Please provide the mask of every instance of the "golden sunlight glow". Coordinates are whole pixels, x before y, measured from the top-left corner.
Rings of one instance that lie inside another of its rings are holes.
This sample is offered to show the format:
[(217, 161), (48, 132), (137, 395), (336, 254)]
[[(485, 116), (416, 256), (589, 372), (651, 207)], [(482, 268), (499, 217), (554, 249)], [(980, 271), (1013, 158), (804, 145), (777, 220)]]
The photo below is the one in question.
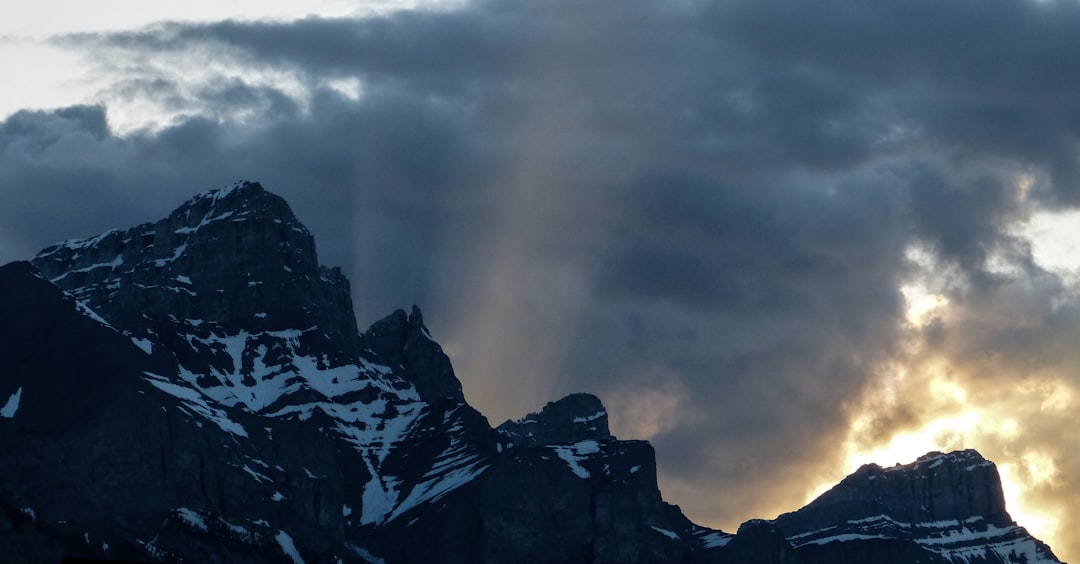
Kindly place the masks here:
[(1041, 412), (1060, 411), (1064, 411), (1070, 408), (1072, 401), (1072, 392), (1067, 386), (1059, 382), (1054, 382), (1049, 385), (1049, 389), (1045, 391), (1045, 397), (1040, 406)]
[[(808, 491), (808, 502), (823, 493), (842, 477), (871, 462), (886, 467), (896, 464), (906, 464), (931, 451), (947, 452), (967, 448), (992, 451), (1003, 442), (1015, 444), (1024, 431), (1022, 422), (1011, 416), (1002, 416), (1000, 406), (984, 406), (976, 404), (972, 394), (959, 381), (945, 377), (934, 377), (915, 385), (925, 386), (933, 405), (932, 413), (941, 413), (912, 427), (896, 431), (883, 440), (867, 441), (867, 437), (872, 437), (881, 406), (890, 404), (897, 391), (888, 389), (904, 381), (904, 369), (887, 374), (881, 385), (872, 392), (873, 398), (856, 414), (849, 428), (848, 437), (843, 446), (842, 471), (826, 477)], [(1060, 508), (1046, 507), (1037, 503), (1036, 490), (1054, 486), (1060, 471), (1052, 455), (1034, 450), (1021, 450), (996, 460), (1007, 509), (1012, 518), (1036, 537), (1055, 546), (1061, 517)], [(1035, 392), (1055, 409), (1069, 405), (1070, 393), (1064, 385), (1042, 383), (1028, 385), (1039, 388), (1027, 391)]]
[(1004, 463), (998, 465), (1007, 511), (1016, 522), (1027, 529), (1031, 534), (1054, 545), (1054, 539), (1057, 533), (1059, 516), (1048, 512), (1045, 508), (1036, 509), (1026, 502), (1028, 498), (1027, 494), (1033, 486), (1021, 478), (1017, 469), (1017, 465), (1013, 463)]
[[(846, 447), (846, 465), (851, 471), (867, 463), (875, 463), (885, 466), (913, 461), (922, 455), (935, 450), (956, 450), (964, 447), (967, 437), (975, 430), (982, 419), (982, 415), (973, 411), (967, 411), (957, 415), (938, 418), (916, 430), (901, 432), (893, 435), (887, 443), (861, 449), (854, 441), (849, 441)], [(868, 423), (864, 418), (855, 422), (853, 426), (854, 435), (858, 436)]]
[(963, 405), (967, 400), (967, 394), (965, 389), (954, 381), (936, 378), (930, 381), (930, 390), (934, 397), (941, 398), (947, 398), (955, 403)]
[(845, 452), (842, 472), (838, 475), (830, 476), (813, 486), (807, 493), (807, 501), (813, 500), (837, 483), (839, 478), (853, 472), (863, 465), (872, 463), (887, 467), (897, 464), (906, 464), (931, 451), (949, 451), (965, 448), (967, 438), (983, 420), (983, 415), (974, 411), (966, 411), (957, 415), (939, 418), (915, 430), (894, 434), (886, 443), (867, 447), (861, 446), (857, 438), (864, 435), (872, 424), (872, 415), (865, 414), (855, 419), (849, 431), (849, 438), (843, 447)]
[(1000, 421), (996, 430), (996, 433), (1006, 439), (1014, 439), (1018, 437), (1020, 429), (1017, 420), (1012, 418), (1007, 418)]
[(914, 325), (919, 326), (923, 325), (931, 318), (933, 314), (946, 306), (949, 302), (943, 295), (931, 293), (921, 286), (913, 285), (907, 285), (900, 288), (907, 304), (906, 319)]

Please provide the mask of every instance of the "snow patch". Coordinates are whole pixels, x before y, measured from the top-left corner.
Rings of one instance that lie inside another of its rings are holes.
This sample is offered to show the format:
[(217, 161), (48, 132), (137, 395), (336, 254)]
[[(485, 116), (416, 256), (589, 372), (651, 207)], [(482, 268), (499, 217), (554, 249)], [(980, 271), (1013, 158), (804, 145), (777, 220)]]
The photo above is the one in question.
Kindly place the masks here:
[(732, 535), (716, 531), (699, 537), (703, 544), (704, 548), (708, 549), (724, 547), (731, 541), (733, 537)]
[[(122, 265), (123, 259), (122, 255), (117, 255), (110, 263), (99, 263), (86, 267), (68, 271), (57, 277), (50, 280), (55, 283), (73, 273), (86, 273), (101, 268), (107, 268), (114, 269), (117, 267)], [(41, 255), (45, 257), (49, 255)]]
[(589, 422), (594, 421), (603, 417), (607, 416), (607, 412), (604, 410), (602, 410), (590, 416), (584, 417), (575, 417), (573, 420), (574, 423), (585, 423)]
[(250, 475), (258, 482), (273, 482), (270, 478), (252, 469), (247, 465), (245, 464), (242, 469), (244, 471)]
[(13, 419), (19, 407), (23, 388), (19, 387), (9, 398), (5, 404), (0, 410), (0, 417), (4, 418)]
[(223, 410), (210, 406), (206, 400), (198, 391), (166, 381), (163, 377), (149, 372), (144, 372), (147, 381), (160, 390), (183, 401), (184, 405), (199, 415), (219, 426), (224, 431), (243, 437), (248, 437), (246, 430), (238, 423), (229, 419)]
[(213, 222), (226, 219), (234, 215), (234, 211), (227, 211), (223, 213), (215, 216), (213, 216), (209, 213), (204, 217), (198, 225), (191, 227), (185, 227), (174, 230), (174, 233), (181, 234), (189, 234), (195, 232)]
[(75, 300), (77, 310), (81, 313), (107, 328), (115, 330), (109, 323), (102, 318), (88, 306), (81, 301)]
[(291, 558), (294, 564), (306, 564), (296, 548), (292, 538), (284, 531), (280, 531), (276, 534), (275, 539), (286, 555)]
[(599, 453), (600, 451), (599, 443), (594, 440), (586, 440), (570, 445), (566, 445), (550, 446), (562, 460), (566, 462), (572, 472), (583, 479), (588, 479), (592, 475), (581, 464), (582, 461), (588, 459), (587, 455)]
[(155, 266), (159, 268), (176, 261), (186, 250), (188, 245), (185, 243), (178, 246), (171, 257), (164, 259), (158, 259), (154, 261)]
[(185, 523), (194, 528), (204, 533), (208, 531), (207, 525), (202, 515), (188, 508), (179, 508), (175, 510), (176, 515)]
[(882, 535), (870, 535), (851, 533), (847, 533), (821, 539), (812, 540), (799, 546), (812, 545), (822, 545), (834, 542), (845, 542), (855, 540), (883, 539), (888, 538)]
[(131, 337), (131, 341), (148, 355), (152, 355), (152, 342), (148, 339), (142, 339)]
[(650, 528), (673, 540), (678, 540), (680, 539), (679, 535), (672, 531), (658, 527), (654, 526), (650, 526)]
[(412, 508), (424, 502), (435, 501), (441, 498), (450, 492), (468, 483), (488, 469), (488, 465), (474, 465), (450, 471), (436, 479), (420, 483), (411, 491), (409, 495), (394, 511), (386, 521), (393, 520)]
[(373, 476), (369, 482), (365, 484), (362, 497), (360, 524), (376, 524), (382, 522), (386, 515), (392, 512), (397, 501), (398, 495), (396, 488), (397, 481), (389, 480), (385, 483), (373, 472)]

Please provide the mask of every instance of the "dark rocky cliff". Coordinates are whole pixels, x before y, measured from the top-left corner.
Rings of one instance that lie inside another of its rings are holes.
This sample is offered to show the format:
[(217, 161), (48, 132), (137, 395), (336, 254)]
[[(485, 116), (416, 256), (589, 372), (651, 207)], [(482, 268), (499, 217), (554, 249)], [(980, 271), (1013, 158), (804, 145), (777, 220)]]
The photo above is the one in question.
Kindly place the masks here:
[(590, 439), (607, 440), (614, 438), (609, 431), (607, 412), (600, 400), (591, 394), (577, 393), (547, 404), (539, 413), (532, 413), (517, 421), (507, 421), (496, 428), (506, 439), (510, 445), (529, 447), (548, 444), (569, 443)]
[(945, 454), (938, 452), (929, 453), (910, 464), (886, 468), (873, 464), (863, 466), (836, 486), (800, 510), (776, 518), (776, 525), (793, 544), (812, 561), (835, 561), (856, 556), (878, 562), (1055, 562), (1056, 558), (1046, 545), (1033, 538), (1008, 516), (996, 466), (972, 449)]
[[(138, 338), (156, 341), (187, 332), (192, 321), (230, 333), (316, 328), (333, 346), (317, 346), (337, 352), (336, 358), (355, 356), (357, 327), (352, 311), (349, 283), (339, 270), (319, 266), (313, 238), (281, 198), (267, 191), (258, 183), (239, 182), (229, 187), (196, 196), (161, 220), (127, 229), (111, 231), (87, 240), (64, 242), (41, 251), (32, 261), (45, 277), (69, 292), (99, 314)], [(181, 342), (160, 343), (175, 350)]]

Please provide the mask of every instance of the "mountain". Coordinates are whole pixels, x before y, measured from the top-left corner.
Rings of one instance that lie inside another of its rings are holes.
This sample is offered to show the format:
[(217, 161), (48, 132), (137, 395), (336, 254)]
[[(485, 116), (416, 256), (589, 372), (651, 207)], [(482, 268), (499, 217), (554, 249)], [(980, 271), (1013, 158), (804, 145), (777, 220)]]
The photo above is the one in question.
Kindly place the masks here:
[(319, 266), (314, 239), (283, 200), (256, 183), (240, 182), (193, 198), (159, 221), (46, 248), (30, 261), (0, 266), (0, 450), (9, 454), (0, 458), (0, 540), (6, 563), (56, 561), (64, 557), (176, 562), (899, 562), (1058, 562), (1050, 551), (1007, 517), (995, 468), (974, 452), (939, 454), (893, 469), (864, 467), (807, 507), (772, 521), (750, 520), (732, 534), (696, 525), (660, 496), (653, 448), (645, 441), (618, 440), (609, 431), (606, 409), (595, 395), (573, 394), (495, 428), (467, 403), (449, 359), (427, 329), (420, 309), (398, 310), (359, 332), (352, 310), (349, 282), (339, 270)]
[(896, 562), (1007, 563), (1057, 562), (1048, 546), (1032, 537), (1008, 515), (996, 466), (971, 449), (947, 454), (932, 452), (907, 465), (884, 468), (874, 464), (864, 466), (800, 510), (780, 516), (774, 523), (808, 562), (836, 562), (858, 555), (860, 560), (884, 563)]

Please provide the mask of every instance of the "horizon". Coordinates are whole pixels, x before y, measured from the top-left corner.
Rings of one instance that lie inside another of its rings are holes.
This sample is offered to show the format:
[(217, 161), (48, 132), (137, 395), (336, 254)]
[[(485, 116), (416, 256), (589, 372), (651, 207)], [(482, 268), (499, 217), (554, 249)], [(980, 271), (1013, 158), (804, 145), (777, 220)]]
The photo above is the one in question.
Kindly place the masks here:
[(352, 283), (354, 313), (360, 327), (414, 303), (452, 360), (468, 401), (493, 422), (520, 417), (572, 392), (590, 392), (604, 401), (616, 437), (649, 440), (656, 449), (661, 492), (696, 522), (730, 531), (747, 519), (791, 510), (865, 463), (903, 464), (929, 452), (975, 449), (998, 466), (1011, 516), (1067, 560), (1080, 558), (1071, 508), (1080, 497), (1075, 406), (1080, 328), (1080, 159), (1070, 64), (1079, 56), (1080, 5), (1065, 1), (992, 0), (980, 6), (949, 2), (883, 2), (857, 9), (830, 1), (811, 10), (786, 2), (631, 3), (381, 2), (257, 3), (121, 9), (119, 2), (91, 9), (50, 1), (1, 25), (0, 164), (0, 263), (28, 259), (50, 244), (158, 219), (195, 194), (245, 177), (284, 197), (316, 239), (322, 265), (340, 266)]

